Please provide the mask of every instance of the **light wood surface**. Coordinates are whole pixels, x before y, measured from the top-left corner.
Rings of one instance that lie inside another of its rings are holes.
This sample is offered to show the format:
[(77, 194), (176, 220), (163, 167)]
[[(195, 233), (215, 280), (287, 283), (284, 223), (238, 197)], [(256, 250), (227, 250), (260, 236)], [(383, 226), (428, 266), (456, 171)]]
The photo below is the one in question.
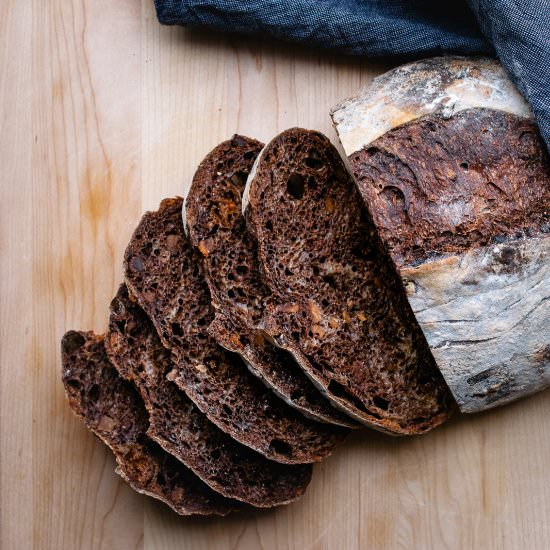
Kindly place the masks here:
[(482, 548), (550, 548), (550, 445), (548, 392), (479, 416), (459, 417), (427, 436), (397, 440), (369, 431), (356, 432), (336, 454), (316, 468), (310, 489), (300, 502), (271, 511), (249, 512), (215, 520), (180, 518), (159, 503), (133, 493), (114, 473), (114, 459), (68, 410), (60, 380), (59, 339), (67, 328), (105, 330), (109, 301), (121, 279), (121, 257), (128, 238), (142, 211), (156, 207), (161, 198), (185, 192), (198, 161), (215, 145), (236, 131), (266, 140), (284, 128), (297, 125), (318, 129), (334, 137), (327, 110), (390, 65), (322, 54), (299, 46), (160, 27), (149, 0), (50, 1), (4, 0), (0, 3), (0, 180), (2, 185), (0, 250), (1, 348), (0, 411), (1, 465), (0, 548), (5, 549), (245, 549)]

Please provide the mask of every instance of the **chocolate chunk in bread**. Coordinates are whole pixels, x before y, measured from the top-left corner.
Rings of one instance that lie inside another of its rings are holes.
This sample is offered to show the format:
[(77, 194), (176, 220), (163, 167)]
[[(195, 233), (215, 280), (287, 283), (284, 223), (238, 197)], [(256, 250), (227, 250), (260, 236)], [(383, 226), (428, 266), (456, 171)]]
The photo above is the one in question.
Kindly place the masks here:
[(141, 394), (149, 414), (149, 425), (148, 435), (167, 451), (180, 460), (213, 489), (225, 496), (237, 499), (258, 507), (268, 507), (288, 503), (300, 497), (304, 492), (311, 479), (312, 465), (285, 465), (273, 462), (256, 452), (238, 443), (209, 421), (174, 383), (165, 379), (166, 375), (173, 367), (169, 351), (163, 347), (151, 322), (139, 305), (129, 297), (126, 287), (122, 285), (111, 304), (109, 331), (106, 337), (106, 347), (110, 358), (123, 378), (132, 382)]
[(109, 361), (105, 350), (103, 338), (90, 332), (68, 331), (62, 339), (62, 379), (71, 408), (87, 427), (113, 451), (118, 465), (116, 470), (136, 491), (153, 497), (164, 502), (180, 515), (225, 515), (234, 510), (238, 510), (242, 505), (215, 492), (184, 466), (147, 437), (148, 421), (147, 413), (140, 398), (135, 389), (121, 378)]
[(261, 153), (254, 175), (249, 180), (244, 204), (249, 225), (256, 235), (265, 280), (274, 296), (263, 327), (279, 345), (292, 353), (305, 371), (335, 404), (359, 420), (376, 428), (396, 434), (414, 434), (426, 431), (445, 421), (452, 406), (452, 399), (407, 302), (404, 290), (389, 258), (381, 246), (373, 223), (352, 180), (335, 148), (323, 134), (300, 129), (290, 129), (277, 136)]
[(241, 355), (252, 373), (258, 376), (291, 406), (315, 420), (351, 427), (355, 425), (349, 418), (331, 405), (298, 366), (289, 354), (273, 345), (257, 327), (263, 314), (264, 302), (270, 292), (262, 282), (257, 256), (256, 243), (246, 228), (246, 224), (241, 212), (241, 198), (248, 175), (257, 156), (263, 145), (259, 142), (242, 136), (235, 136), (230, 140), (222, 143), (209, 153), (199, 166), (185, 202), (186, 222), (193, 245), (202, 253), (205, 277), (211, 293), (212, 304), (216, 310), (216, 320), (210, 325), (209, 332), (222, 346)]
[(212, 422), (239, 442), (276, 461), (289, 464), (307, 463), (320, 460), (331, 453), (347, 431), (307, 419), (278, 399), (269, 389), (250, 373), (238, 355), (223, 349), (208, 333), (208, 327), (214, 317), (208, 287), (203, 275), (201, 254), (194, 249), (184, 232), (181, 211), (183, 203), (181, 198), (163, 200), (158, 211), (146, 213), (134, 233), (125, 254), (125, 275), (128, 288), (153, 322), (163, 344), (172, 351), (174, 368), (168, 375)]
[(548, 157), (528, 106), (496, 59), (441, 57), (406, 64), (383, 75), (357, 95), (333, 109), (333, 119), (359, 187), (406, 286), (408, 298), (439, 367), (463, 412), (478, 412), (533, 393), (550, 385), (550, 300), (550, 171)]

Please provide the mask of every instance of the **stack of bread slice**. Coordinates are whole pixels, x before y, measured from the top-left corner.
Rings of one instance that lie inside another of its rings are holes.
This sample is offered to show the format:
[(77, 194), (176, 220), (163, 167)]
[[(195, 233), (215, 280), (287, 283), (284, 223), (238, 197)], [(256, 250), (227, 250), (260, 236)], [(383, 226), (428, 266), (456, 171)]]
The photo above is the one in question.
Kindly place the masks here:
[(403, 288), (353, 180), (333, 145), (321, 133), (291, 128), (264, 146), (258, 141), (238, 135), (216, 147), (199, 166), (185, 203), (181, 198), (165, 199), (157, 211), (144, 214), (124, 254), (125, 279), (112, 302), (106, 335), (69, 331), (62, 339), (62, 377), (71, 408), (114, 453), (119, 474), (138, 491), (163, 501), (179, 514), (224, 515), (243, 506), (270, 507), (291, 502), (302, 496), (311, 479), (312, 464), (330, 455), (350, 430), (365, 425), (397, 435), (424, 433), (442, 423), (453, 409), (453, 400), (410, 309)]

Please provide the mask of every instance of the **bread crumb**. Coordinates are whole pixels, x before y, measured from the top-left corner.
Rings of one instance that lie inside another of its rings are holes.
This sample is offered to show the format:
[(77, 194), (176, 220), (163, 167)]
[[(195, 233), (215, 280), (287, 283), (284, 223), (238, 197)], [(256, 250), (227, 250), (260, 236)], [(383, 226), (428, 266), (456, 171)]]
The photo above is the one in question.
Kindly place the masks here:
[(315, 302), (311, 301), (309, 302), (308, 303), (308, 308), (312, 319), (314, 323), (319, 323), (322, 319), (323, 317), (322, 312), (318, 305)]

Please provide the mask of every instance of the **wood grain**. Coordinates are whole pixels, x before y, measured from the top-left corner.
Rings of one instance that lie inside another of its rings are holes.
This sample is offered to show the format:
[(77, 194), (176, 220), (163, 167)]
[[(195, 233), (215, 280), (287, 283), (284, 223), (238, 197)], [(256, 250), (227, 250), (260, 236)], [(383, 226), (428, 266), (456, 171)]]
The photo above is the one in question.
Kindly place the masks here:
[(240, 38), (159, 27), (149, 0), (4, 1), (0, 5), (0, 171), (3, 190), (0, 243), (1, 340), (0, 421), (0, 547), (4, 549), (225, 549), (494, 548), (548, 548), (550, 544), (550, 436), (546, 426), (550, 405), (547, 392), (483, 415), (457, 419), (422, 438), (394, 439), (369, 431), (354, 434), (336, 454), (316, 468), (312, 485), (302, 501), (276, 510), (244, 513), (219, 520), (181, 519), (158, 503), (133, 493), (114, 473), (114, 460), (68, 411), (60, 381), (59, 340), (66, 328), (104, 330), (109, 301), (121, 277), (121, 258), (127, 240), (143, 209), (154, 208), (163, 197), (184, 192), (200, 159), (213, 145), (237, 131), (266, 140), (285, 127), (299, 125), (321, 130), (334, 137), (328, 112), (330, 107), (389, 66), (336, 56), (255, 38)]

